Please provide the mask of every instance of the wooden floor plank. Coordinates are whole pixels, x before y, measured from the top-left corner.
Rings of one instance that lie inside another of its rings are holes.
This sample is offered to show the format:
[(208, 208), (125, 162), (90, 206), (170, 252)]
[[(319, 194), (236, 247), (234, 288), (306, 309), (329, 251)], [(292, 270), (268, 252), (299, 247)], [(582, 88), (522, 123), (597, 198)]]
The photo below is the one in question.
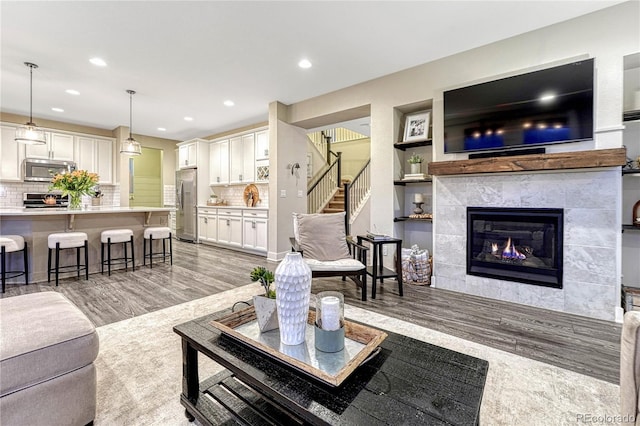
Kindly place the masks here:
[[(376, 299), (361, 300), (361, 292), (350, 279), (344, 282), (339, 278), (314, 279), (312, 292), (316, 293), (323, 290), (338, 290), (344, 293), (346, 303), (435, 330), (618, 384), (621, 325), (611, 322), (423, 286), (404, 285), (404, 297), (399, 297), (396, 281), (387, 279), (383, 285), (379, 285)], [(250, 271), (256, 266), (264, 266), (274, 271), (278, 263), (268, 261), (263, 257), (215, 247), (174, 241), (174, 264), (154, 264), (153, 269), (144, 266), (135, 271), (113, 270), (111, 276), (94, 274), (86, 281), (73, 278), (61, 280), (59, 288), (47, 283), (29, 284), (9, 284), (3, 297), (42, 291), (59, 291), (68, 297), (98, 326), (111, 323), (201, 298), (250, 283)]]

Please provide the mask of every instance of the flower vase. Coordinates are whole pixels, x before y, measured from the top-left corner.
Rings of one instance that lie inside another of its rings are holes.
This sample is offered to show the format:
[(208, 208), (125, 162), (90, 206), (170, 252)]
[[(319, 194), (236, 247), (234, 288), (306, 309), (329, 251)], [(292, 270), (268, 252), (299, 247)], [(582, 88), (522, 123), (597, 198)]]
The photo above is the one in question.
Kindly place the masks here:
[(80, 194), (69, 193), (68, 196), (68, 209), (73, 210), (77, 210), (81, 209), (81, 207), (82, 195)]
[(410, 163), (410, 170), (411, 174), (419, 174), (421, 169), (421, 163)]
[(308, 317), (311, 288), (311, 271), (299, 252), (289, 252), (275, 270), (276, 298), (281, 343), (287, 345), (297, 345), (305, 342), (305, 337)]

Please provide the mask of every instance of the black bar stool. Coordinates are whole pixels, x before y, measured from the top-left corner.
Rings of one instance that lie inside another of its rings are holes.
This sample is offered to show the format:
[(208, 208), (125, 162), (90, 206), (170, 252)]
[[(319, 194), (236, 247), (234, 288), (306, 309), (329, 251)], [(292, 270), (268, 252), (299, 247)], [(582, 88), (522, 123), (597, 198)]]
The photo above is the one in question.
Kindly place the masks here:
[[(126, 271), (128, 268), (128, 263), (131, 262), (133, 271), (135, 271), (134, 240), (133, 231), (129, 229), (117, 229), (113, 230), (106, 230), (101, 233), (101, 273), (104, 274), (104, 270), (105, 262), (108, 266), (108, 275), (111, 276), (111, 266), (115, 263), (124, 263)], [(112, 258), (111, 253), (111, 244), (123, 243), (124, 257)], [(129, 260), (127, 249), (127, 243), (131, 243), (131, 257)], [(105, 244), (107, 248), (107, 261), (105, 258)]]
[[(85, 270), (85, 279), (88, 279), (88, 238), (86, 233), (82, 232), (69, 232), (67, 233), (56, 233), (48, 235), (48, 282), (52, 281), (50, 277), (52, 271), (55, 271), (55, 276), (56, 286), (58, 286), (59, 276), (60, 269), (68, 269), (75, 268), (77, 272), (77, 277), (80, 278), (80, 271)], [(76, 248), (76, 265), (60, 266), (60, 250), (70, 249)], [(80, 249), (84, 247), (84, 265), (80, 263)], [(51, 267), (52, 259), (52, 251), (55, 250), (55, 267)]]
[[(155, 255), (159, 256), (161, 253), (153, 251), (153, 242), (157, 240), (162, 240), (162, 261), (166, 262), (166, 257), (170, 257), (170, 263), (172, 266), (172, 235), (170, 227), (149, 227), (144, 230), (144, 239), (143, 244), (144, 260), (143, 264), (146, 265), (146, 259), (149, 258), (151, 269), (153, 266), (153, 256)], [(169, 252), (167, 255), (165, 242), (169, 240)], [(149, 242), (149, 249), (147, 254), (147, 239)]]
[[(25, 277), (25, 284), (28, 285), (28, 253), (27, 244), (22, 236), (18, 235), (6, 235), (0, 236), (1, 268), (1, 279), (2, 293), (5, 293), (6, 280), (9, 279), (24, 275)], [(15, 271), (7, 270), (7, 256), (12, 253), (20, 252), (21, 250), (23, 253), (23, 259), (24, 267), (22, 271)], [(11, 274), (8, 277), (7, 274)]]

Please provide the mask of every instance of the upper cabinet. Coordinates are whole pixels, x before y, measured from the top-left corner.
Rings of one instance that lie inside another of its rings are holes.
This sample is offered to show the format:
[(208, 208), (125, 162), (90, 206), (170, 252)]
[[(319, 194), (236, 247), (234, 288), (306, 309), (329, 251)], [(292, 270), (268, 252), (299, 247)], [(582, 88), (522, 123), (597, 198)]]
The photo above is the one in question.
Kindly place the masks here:
[(87, 137), (77, 137), (76, 140), (77, 165), (78, 169), (83, 169), (98, 174), (99, 178), (98, 184), (114, 184), (114, 163), (113, 159), (114, 153), (114, 141), (111, 139), (107, 139)]
[(187, 141), (179, 145), (178, 152), (178, 163), (180, 169), (184, 168), (188, 168), (197, 167), (198, 145), (197, 141)]
[(69, 161), (75, 161), (74, 152), (74, 136), (69, 134), (50, 132), (46, 132), (47, 144), (41, 145), (25, 145), (25, 158), (34, 158), (49, 159)]
[(255, 133), (255, 160), (262, 160), (267, 159), (268, 161), (269, 155), (269, 136), (268, 129), (266, 129)]
[(15, 142), (15, 132), (19, 125), (8, 123), (2, 123), (1, 130), (1, 163), (0, 180), (9, 181), (22, 181), (22, 163), (25, 158), (37, 158), (49, 160), (59, 160), (75, 162), (78, 169), (84, 169), (99, 175), (99, 184), (115, 184), (114, 164), (114, 153), (115, 139), (76, 133), (68, 133), (61, 131), (53, 130), (45, 132), (47, 143), (43, 145), (25, 145)]
[(256, 182), (268, 182), (269, 170), (269, 145), (268, 130), (264, 129), (259, 131), (235, 135), (227, 139), (210, 142), (210, 185), (244, 184)]
[(24, 156), (24, 151), (22, 144), (15, 142), (15, 137), (16, 127), (1, 125), (0, 153), (0, 180), (13, 181), (21, 181), (22, 179), (21, 167)]
[(255, 135), (253, 133), (229, 139), (230, 153), (230, 183), (250, 183), (254, 181), (255, 146)]
[(210, 185), (225, 185), (229, 183), (229, 141), (226, 140), (215, 142), (210, 144)]

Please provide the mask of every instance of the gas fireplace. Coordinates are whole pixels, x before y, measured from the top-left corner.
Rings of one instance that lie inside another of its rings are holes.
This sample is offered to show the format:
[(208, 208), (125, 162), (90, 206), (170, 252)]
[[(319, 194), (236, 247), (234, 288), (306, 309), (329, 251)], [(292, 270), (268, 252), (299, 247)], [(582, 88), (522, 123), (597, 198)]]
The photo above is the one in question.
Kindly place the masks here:
[(494, 208), (467, 207), (467, 274), (557, 288), (562, 288), (563, 209)]

